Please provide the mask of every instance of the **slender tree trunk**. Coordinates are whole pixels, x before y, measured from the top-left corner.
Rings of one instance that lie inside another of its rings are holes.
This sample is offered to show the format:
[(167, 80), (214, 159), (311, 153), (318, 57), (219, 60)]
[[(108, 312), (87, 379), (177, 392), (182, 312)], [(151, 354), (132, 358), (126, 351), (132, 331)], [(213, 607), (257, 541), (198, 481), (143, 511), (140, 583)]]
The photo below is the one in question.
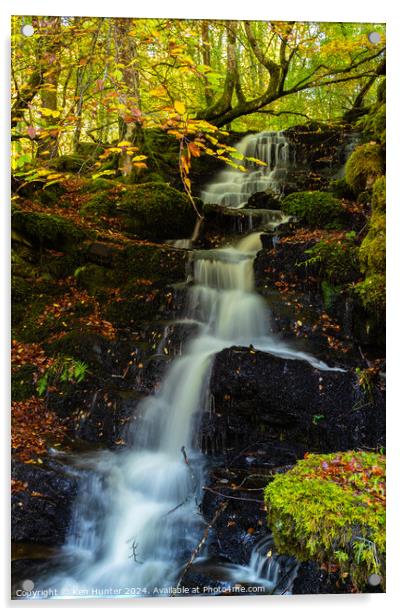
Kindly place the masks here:
[[(120, 127), (120, 138), (133, 144), (140, 148), (144, 141), (144, 137), (141, 120), (141, 103), (140, 80), (137, 66), (138, 52), (136, 39), (128, 34), (132, 25), (130, 19), (116, 18), (114, 31), (116, 63), (117, 62), (125, 66), (122, 69), (126, 91), (120, 94), (127, 109), (126, 117), (121, 117), (119, 121)], [(131, 174), (132, 168), (131, 157), (126, 152), (122, 152), (119, 162), (119, 167), (124, 175)]]
[[(60, 72), (60, 35), (61, 21), (60, 17), (48, 17), (38, 20), (39, 31), (48, 41), (46, 48), (42, 53), (42, 58), (38, 59), (40, 64), (46, 68), (43, 82), (40, 89), (41, 103), (42, 107), (57, 112), (58, 108), (58, 87)], [(58, 154), (58, 134), (56, 130), (52, 135), (51, 126), (58, 123), (57, 117), (45, 116), (43, 119), (46, 128), (50, 134), (44, 139), (40, 140), (37, 153), (39, 158), (55, 158)]]
[[(209, 32), (209, 21), (203, 20), (201, 23), (202, 58), (203, 64), (206, 66), (211, 67), (211, 44)], [(206, 105), (209, 106), (213, 103), (213, 93), (209, 84), (207, 76), (204, 77), (205, 89), (205, 95)]]

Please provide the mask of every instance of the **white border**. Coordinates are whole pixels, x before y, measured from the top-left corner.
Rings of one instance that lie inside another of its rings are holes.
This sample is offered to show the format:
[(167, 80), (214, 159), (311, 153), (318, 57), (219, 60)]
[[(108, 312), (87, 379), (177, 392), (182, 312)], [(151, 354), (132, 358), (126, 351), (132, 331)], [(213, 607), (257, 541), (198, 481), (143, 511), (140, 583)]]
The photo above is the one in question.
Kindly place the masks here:
[(145, 17), (207, 18), (301, 20), (387, 22), (387, 65), (388, 137), (387, 141), (388, 215), (387, 223), (388, 259), (388, 419), (387, 427), (388, 461), (388, 509), (387, 554), (388, 558), (387, 595), (332, 595), (281, 597), (191, 598), (186, 599), (69, 601), (51, 602), (11, 602), (7, 600), (9, 593), (9, 553), (4, 548), (0, 574), (1, 586), (0, 594), (4, 608), (20, 611), (28, 609), (73, 610), (134, 609), (141, 613), (155, 610), (202, 613), (226, 610), (238, 615), (248, 609), (265, 615), (274, 610), (279, 614), (331, 615), (364, 613), (378, 615), (379, 611), (389, 610), (401, 603), (399, 595), (402, 547), (400, 521), (402, 489), (397, 490), (401, 472), (398, 451), (401, 447), (400, 419), (402, 412), (400, 387), (402, 383), (401, 348), (401, 288), (400, 277), (402, 217), (401, 93), (402, 21), (400, 17), (400, 4), (394, 0), (381, 0), (375, 3), (362, 0), (335, 0), (331, 3), (320, 0), (287, 0), (283, 2), (235, 2), (231, 0), (201, 0), (197, 3), (181, 0), (149, 0), (145, 3), (117, 0), (110, 2), (31, 0), (5, 0), (0, 10), (1, 51), (0, 84), (2, 88), (0, 122), (2, 141), (0, 149), (0, 167), (3, 180), (3, 194), (0, 229), (2, 233), (1, 250), (2, 316), (0, 373), (2, 377), (0, 414), (4, 447), (1, 458), (4, 463), (2, 510), (3, 531), (1, 537), (3, 546), (7, 545), (9, 533), (8, 455), (9, 443), (8, 415), (9, 397), (8, 371), (9, 351), (9, 311), (7, 303), (9, 278), (9, 113), (9, 66), (10, 14), (61, 15), (91, 15)]

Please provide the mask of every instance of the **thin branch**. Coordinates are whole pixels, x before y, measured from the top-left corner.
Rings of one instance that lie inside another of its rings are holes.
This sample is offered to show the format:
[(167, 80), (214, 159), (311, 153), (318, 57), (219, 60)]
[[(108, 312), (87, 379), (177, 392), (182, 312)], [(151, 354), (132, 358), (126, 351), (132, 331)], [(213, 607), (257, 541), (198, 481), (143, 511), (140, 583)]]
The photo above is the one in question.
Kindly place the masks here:
[(180, 585), (187, 572), (202, 549), (205, 544), (208, 537), (210, 531), (216, 523), (218, 519), (228, 505), (227, 501), (221, 502), (216, 510), (212, 520), (208, 525), (204, 532), (203, 536), (196, 547), (193, 551), (186, 565), (183, 570), (179, 579), (176, 585), (177, 589)]
[(237, 497), (229, 495), (223, 494), (210, 488), (206, 486), (203, 486), (203, 489), (223, 498), (227, 499), (245, 501), (249, 502), (253, 502), (261, 504), (264, 504), (264, 501), (255, 499), (244, 498), (242, 497)]

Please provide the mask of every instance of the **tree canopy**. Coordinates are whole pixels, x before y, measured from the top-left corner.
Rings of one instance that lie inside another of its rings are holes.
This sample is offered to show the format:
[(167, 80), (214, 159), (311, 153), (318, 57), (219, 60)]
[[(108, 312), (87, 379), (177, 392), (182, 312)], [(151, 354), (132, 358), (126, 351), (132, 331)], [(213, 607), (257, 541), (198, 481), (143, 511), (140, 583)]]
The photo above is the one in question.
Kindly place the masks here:
[[(146, 166), (146, 158), (141, 151), (141, 129), (157, 127), (175, 136), (182, 144), (181, 168), (185, 187), (190, 190), (189, 169), (191, 156), (198, 156), (202, 151), (236, 165), (236, 155), (220, 144), (221, 131), (229, 127), (233, 130), (259, 130), (267, 126), (277, 129), (312, 118), (335, 122), (353, 109), (359, 110), (374, 93), (373, 83), (385, 72), (384, 26), (380, 24), (374, 27), (381, 34), (379, 43), (372, 44), (367, 36), (373, 29), (373, 24), (296, 22), (269, 22), (81, 17), (29, 17), (34, 29), (33, 37), (24, 36), (21, 29), (28, 18), (14, 16), (13, 31), (12, 103), (13, 148), (13, 170), (17, 173), (25, 172), (25, 167), (76, 150), (80, 142), (115, 146), (101, 152), (101, 159), (97, 162), (101, 175), (114, 172), (104, 168), (104, 160), (116, 154), (120, 154), (120, 168), (130, 170), (133, 165), (139, 169)], [(57, 181), (57, 173), (45, 178), (49, 181)]]

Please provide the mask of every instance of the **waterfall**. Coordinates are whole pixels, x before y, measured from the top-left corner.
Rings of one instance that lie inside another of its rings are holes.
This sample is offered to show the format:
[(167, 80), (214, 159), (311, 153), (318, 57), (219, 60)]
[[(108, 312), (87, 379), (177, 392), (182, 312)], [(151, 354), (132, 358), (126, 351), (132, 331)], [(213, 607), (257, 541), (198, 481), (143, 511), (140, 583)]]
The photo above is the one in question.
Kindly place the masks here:
[(248, 563), (244, 566), (220, 561), (214, 558), (200, 557), (195, 560), (193, 566), (195, 570), (218, 580), (221, 591), (236, 589), (238, 585), (248, 588), (253, 587), (266, 594), (291, 594), (294, 582), (300, 565), (293, 557), (285, 556), (279, 556), (275, 553), (274, 542), (271, 534), (264, 534), (256, 543), (252, 549)]
[(247, 135), (236, 145), (236, 149), (245, 157), (251, 157), (265, 162), (266, 166), (259, 165), (253, 162), (245, 160), (240, 161), (247, 170), (247, 173), (236, 169), (221, 171), (214, 182), (206, 187), (201, 193), (201, 198), (204, 202), (238, 209), (245, 207), (250, 196), (255, 193), (270, 190), (277, 193), (281, 193), (281, 182), (294, 158), (294, 154), (282, 132), (263, 132)]
[[(63, 554), (62, 572), (45, 581), (57, 589), (62, 597), (80, 596), (80, 589), (87, 589), (90, 596), (151, 596), (177, 583), (183, 567), (203, 534), (206, 525), (199, 512), (206, 475), (206, 459), (193, 445), (198, 420), (209, 405), (208, 385), (214, 357), (221, 350), (235, 345), (250, 346), (290, 359), (303, 359), (322, 371), (331, 369), (310, 355), (296, 351), (272, 335), (270, 331), (268, 310), (263, 300), (254, 290), (253, 259), (261, 246), (260, 233), (256, 232), (240, 240), (236, 245), (213, 250), (201, 250), (193, 253), (193, 270), (185, 317), (189, 322), (197, 324), (197, 332), (184, 346), (183, 353), (173, 360), (158, 389), (139, 404), (130, 428), (131, 446), (120, 453), (105, 452), (90, 455), (79, 462), (86, 467)], [(261, 137), (248, 136), (242, 146), (245, 152), (263, 156), (275, 165), (288, 156), (285, 140), (280, 135), (274, 140), (271, 133), (263, 133)], [(272, 571), (266, 568), (261, 550), (249, 565), (248, 576), (267, 580)], [(247, 188), (251, 192), (269, 179), (259, 170), (259, 174)], [(208, 190), (214, 195), (215, 188), (213, 184)]]

